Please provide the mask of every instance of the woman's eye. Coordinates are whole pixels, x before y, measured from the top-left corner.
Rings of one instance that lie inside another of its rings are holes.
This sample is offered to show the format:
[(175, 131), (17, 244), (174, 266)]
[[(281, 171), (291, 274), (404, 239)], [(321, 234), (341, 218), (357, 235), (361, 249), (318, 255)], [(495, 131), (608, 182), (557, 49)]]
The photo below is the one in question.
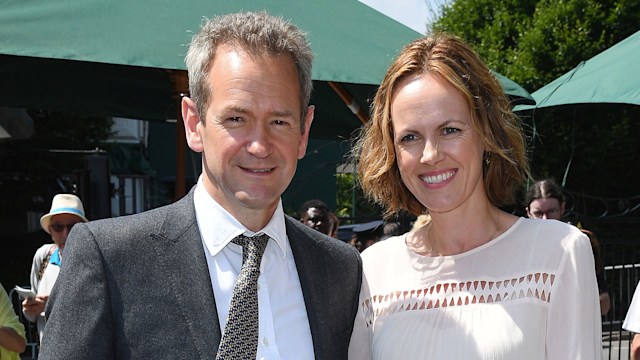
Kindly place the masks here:
[(444, 128), (442, 133), (445, 135), (448, 135), (456, 133), (460, 131), (460, 129), (452, 127), (447, 127), (445, 128)]
[(409, 142), (414, 141), (418, 138), (417, 137), (415, 134), (408, 134), (401, 137), (399, 143), (405, 143)]

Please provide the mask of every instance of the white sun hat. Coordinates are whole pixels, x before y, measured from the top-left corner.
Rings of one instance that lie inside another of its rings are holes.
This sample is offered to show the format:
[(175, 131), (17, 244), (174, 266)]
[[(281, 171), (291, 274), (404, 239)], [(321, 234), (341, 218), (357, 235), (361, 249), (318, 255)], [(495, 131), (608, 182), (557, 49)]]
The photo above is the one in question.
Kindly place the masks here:
[(40, 220), (41, 227), (48, 233), (50, 233), (49, 227), (51, 218), (55, 215), (62, 214), (70, 214), (78, 216), (83, 222), (87, 222), (88, 220), (85, 216), (85, 214), (82, 202), (77, 196), (70, 194), (58, 194), (53, 197), (51, 208), (49, 213), (42, 216)]

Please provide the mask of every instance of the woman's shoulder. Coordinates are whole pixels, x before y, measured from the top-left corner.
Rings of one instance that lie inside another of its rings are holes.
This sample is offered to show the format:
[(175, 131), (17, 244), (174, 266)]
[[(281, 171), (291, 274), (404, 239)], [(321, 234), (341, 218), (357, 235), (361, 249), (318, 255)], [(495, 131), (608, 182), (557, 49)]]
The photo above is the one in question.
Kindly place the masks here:
[(523, 218), (523, 227), (530, 229), (535, 229), (535, 231), (544, 234), (556, 234), (561, 236), (565, 236), (576, 237), (582, 235), (582, 231), (576, 227), (572, 225), (558, 220), (538, 219)]
[(391, 284), (397, 283), (397, 277), (404, 272), (412, 270), (411, 265), (414, 261), (412, 254), (405, 243), (406, 235), (398, 235), (377, 242), (366, 249), (361, 253), (363, 270), (363, 283), (366, 282), (368, 286), (378, 289), (380, 286), (385, 287)]
[(403, 235), (393, 236), (388, 238), (384, 240), (381, 240), (370, 246), (366, 249), (361, 254), (363, 261), (377, 259), (381, 257), (387, 258), (390, 256), (395, 256), (399, 252), (406, 252), (407, 247), (405, 242), (406, 238), (406, 234), (401, 234)]
[(531, 219), (525, 218), (522, 223), (520, 234), (528, 234), (528, 237), (534, 237), (533, 241), (550, 246), (556, 244), (566, 248), (570, 248), (582, 243), (589, 243), (588, 237), (578, 228), (570, 224), (557, 220)]

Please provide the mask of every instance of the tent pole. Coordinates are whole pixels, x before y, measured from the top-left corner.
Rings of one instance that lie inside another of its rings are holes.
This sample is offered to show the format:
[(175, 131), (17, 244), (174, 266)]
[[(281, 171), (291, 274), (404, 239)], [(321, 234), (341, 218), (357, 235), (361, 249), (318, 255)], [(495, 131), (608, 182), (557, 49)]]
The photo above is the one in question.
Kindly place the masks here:
[(186, 71), (174, 71), (168, 70), (173, 84), (174, 96), (177, 100), (176, 133), (176, 160), (175, 183), (174, 202), (185, 196), (187, 191), (186, 186), (186, 139), (184, 126), (181, 109), (181, 100), (183, 96), (188, 96), (188, 76)]
[(349, 109), (358, 117), (362, 124), (365, 124), (369, 120), (369, 116), (367, 112), (361, 108), (353, 96), (339, 83), (328, 81), (328, 84), (344, 102)]

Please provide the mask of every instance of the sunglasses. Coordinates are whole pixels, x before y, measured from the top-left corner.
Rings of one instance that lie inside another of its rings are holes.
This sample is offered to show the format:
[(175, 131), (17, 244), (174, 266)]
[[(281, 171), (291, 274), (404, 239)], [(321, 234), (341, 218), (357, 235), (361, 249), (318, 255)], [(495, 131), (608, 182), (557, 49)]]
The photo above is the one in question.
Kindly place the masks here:
[(63, 232), (66, 227), (67, 231), (70, 231), (71, 229), (75, 224), (69, 224), (65, 225), (56, 223), (52, 224), (51, 223), (50, 227), (53, 231), (58, 233)]

